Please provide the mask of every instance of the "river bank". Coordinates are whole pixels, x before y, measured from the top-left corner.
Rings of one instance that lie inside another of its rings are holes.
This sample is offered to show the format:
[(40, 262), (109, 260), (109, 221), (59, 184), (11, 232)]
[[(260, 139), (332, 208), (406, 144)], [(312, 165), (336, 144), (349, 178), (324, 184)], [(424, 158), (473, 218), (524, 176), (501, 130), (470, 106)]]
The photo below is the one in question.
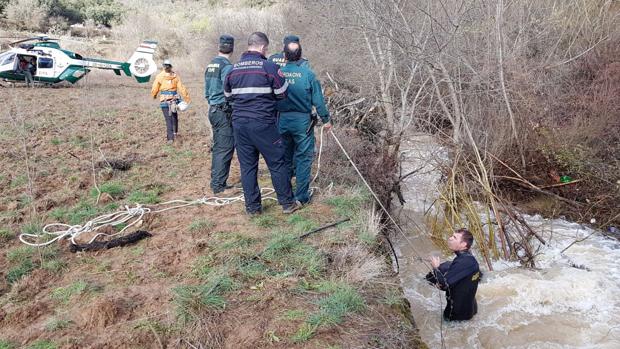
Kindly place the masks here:
[(432, 348), (552, 348), (617, 348), (620, 344), (620, 314), (620, 296), (616, 291), (620, 286), (620, 275), (617, 262), (620, 257), (620, 242), (605, 237), (603, 233), (589, 226), (558, 219), (546, 219), (538, 215), (524, 215), (525, 221), (547, 242), (535, 244), (537, 269), (524, 269), (517, 262), (494, 260), (492, 272), (481, 262), (484, 276), (479, 286), (477, 297), (480, 312), (470, 321), (457, 323), (441, 323), (441, 311), (445, 303), (444, 294), (421, 280), (429, 269), (416, 258), (440, 251), (428, 237), (425, 214), (429, 211), (437, 195), (437, 188), (441, 175), (436, 165), (446, 154), (429, 136), (414, 136), (403, 147), (403, 172), (420, 168), (417, 173), (406, 179), (403, 192), (406, 203), (396, 210), (410, 235), (395, 239), (401, 267), (401, 281), (411, 305), (422, 339)]

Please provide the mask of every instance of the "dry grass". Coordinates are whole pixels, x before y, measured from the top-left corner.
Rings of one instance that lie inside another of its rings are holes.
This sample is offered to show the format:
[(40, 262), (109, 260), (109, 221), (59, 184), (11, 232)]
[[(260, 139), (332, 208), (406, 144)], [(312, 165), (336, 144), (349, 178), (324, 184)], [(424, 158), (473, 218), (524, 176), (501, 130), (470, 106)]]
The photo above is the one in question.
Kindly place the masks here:
[[(376, 286), (375, 280), (397, 281), (381, 274), (380, 257), (372, 255), (373, 245), (368, 242), (376, 233), (377, 220), (363, 216), (354, 224), (316, 234), (291, 251), (287, 242), (273, 238), (339, 220), (341, 214), (358, 216), (364, 211), (366, 199), (358, 192), (334, 185), (330, 193), (319, 193), (312, 205), (300, 211), (294, 219), (282, 215), (278, 206), (266, 205), (265, 215), (272, 223), (263, 225), (245, 216), (241, 204), (223, 208), (195, 207), (163, 213), (146, 220), (141, 228), (153, 233), (153, 237), (134, 246), (91, 253), (72, 254), (63, 252), (57, 257), (67, 264), (55, 277), (39, 269), (12, 286), (6, 282), (6, 274), (2, 273), (0, 303), (2, 338), (18, 342), (32, 342), (46, 330), (40, 325), (60, 311), (71, 329), (89, 329), (85, 331), (60, 330), (46, 333), (47, 338), (59, 342), (70, 340), (80, 347), (127, 346), (147, 346), (157, 342), (171, 347), (188, 345), (222, 347), (296, 347), (292, 339), (300, 324), (279, 320), (282, 310), (304, 309), (309, 313), (315, 310), (316, 295), (298, 290), (303, 279), (313, 284), (323, 279), (344, 279), (359, 290), (367, 304), (395, 323), (401, 323), (400, 315), (381, 303), (385, 290)], [(8, 184), (0, 189), (0, 205), (14, 209), (1, 211), (0, 223), (13, 232), (33, 222), (41, 224), (78, 217), (80, 222), (129, 202), (133, 192), (157, 190), (162, 201), (178, 198), (197, 198), (207, 192), (209, 177), (209, 133), (202, 111), (207, 109), (199, 99), (191, 111), (180, 116), (181, 142), (172, 147), (165, 145), (163, 118), (156, 104), (148, 98), (148, 88), (120, 78), (92, 75), (83, 85), (74, 88), (0, 89), (0, 95), (25, 123), (15, 124), (3, 113), (0, 135), (0, 156), (11, 161), (13, 166), (0, 168), (0, 178)], [(195, 322), (180, 327), (175, 317), (174, 288), (183, 285), (202, 285), (212, 272), (225, 273), (237, 286), (218, 295), (226, 306), (215, 312), (207, 308)], [(368, 331), (380, 332), (384, 322), (373, 310), (355, 316), (366, 318), (364, 328), (346, 316), (339, 326), (317, 334), (300, 346), (321, 347), (343, 343), (361, 347), (366, 344)], [(108, 159), (132, 159), (132, 168), (122, 170), (95, 167), (93, 178), (91, 135), (93, 139), (95, 163)], [(105, 202), (95, 203), (92, 194), (94, 177), (101, 188), (123, 188)], [(50, 298), (56, 289), (57, 299), (78, 280), (85, 280), (97, 286), (97, 290), (63, 294), (62, 301)], [(7, 270), (6, 252), (21, 246), (14, 238), (0, 248), (0, 268)], [(186, 81), (192, 94), (200, 91), (200, 78), (188, 75)], [(26, 143), (31, 171), (31, 181), (23, 175), (28, 167), (20, 143)], [(273, 253), (256, 261), (251, 258), (269, 246)], [(240, 180), (237, 162), (232, 166), (231, 183)], [(341, 244), (351, 240), (356, 248), (347, 252)], [(325, 257), (340, 254), (338, 266)], [(33, 200), (24, 200), (31, 189)], [(364, 240), (359, 237), (363, 230), (369, 238)], [(198, 259), (202, 270), (196, 272)], [(365, 229), (368, 221), (375, 222)]]
[(352, 245), (343, 247), (335, 252), (333, 264), (339, 269), (346, 270), (344, 278), (348, 283), (365, 285), (377, 280), (385, 273), (386, 267), (383, 258), (374, 255), (368, 251), (367, 247), (358, 245)]
[(85, 329), (91, 329), (102, 330), (111, 325), (116, 323), (124, 318), (127, 318), (128, 309), (127, 300), (110, 295), (107, 295), (96, 300), (87, 306), (82, 315), (84, 320), (80, 321)]

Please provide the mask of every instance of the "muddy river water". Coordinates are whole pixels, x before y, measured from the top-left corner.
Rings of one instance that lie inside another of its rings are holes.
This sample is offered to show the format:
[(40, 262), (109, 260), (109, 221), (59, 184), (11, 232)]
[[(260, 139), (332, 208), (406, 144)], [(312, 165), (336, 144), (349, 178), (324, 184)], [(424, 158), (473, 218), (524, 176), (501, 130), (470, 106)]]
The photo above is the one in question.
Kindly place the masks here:
[[(620, 348), (620, 242), (605, 237), (590, 227), (558, 219), (552, 220), (536, 216), (525, 216), (529, 224), (547, 241), (547, 245), (538, 245), (537, 270), (521, 268), (517, 262), (493, 261), (494, 271), (489, 271), (478, 255), (484, 275), (477, 292), (478, 313), (471, 321), (450, 323), (441, 321), (442, 308), (445, 304), (444, 294), (422, 280), (429, 269), (415, 257), (438, 252), (424, 232), (424, 214), (431, 206), (437, 195), (437, 186), (440, 176), (434, 165), (438, 159), (446, 157), (428, 136), (414, 136), (403, 149), (403, 173), (419, 170), (407, 179), (403, 188), (406, 204), (396, 211), (400, 216), (408, 236), (399, 236), (395, 241), (400, 262), (401, 281), (423, 340), (432, 348)], [(560, 252), (576, 240), (588, 237), (584, 241), (576, 243), (563, 253)]]

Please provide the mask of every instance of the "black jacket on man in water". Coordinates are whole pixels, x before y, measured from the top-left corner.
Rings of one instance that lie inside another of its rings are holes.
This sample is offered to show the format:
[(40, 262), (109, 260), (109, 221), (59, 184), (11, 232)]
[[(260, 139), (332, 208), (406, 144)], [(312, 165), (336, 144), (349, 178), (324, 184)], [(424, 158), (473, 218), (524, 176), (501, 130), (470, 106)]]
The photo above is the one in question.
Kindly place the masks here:
[(454, 320), (470, 320), (477, 312), (477, 305), (475, 297), (477, 289), (478, 283), (482, 275), (476, 258), (468, 251), (455, 252), (456, 258), (450, 262), (445, 262), (426, 275), (425, 279), (429, 282), (437, 286), (446, 293), (447, 304), (443, 314), (444, 319), (451, 321)]

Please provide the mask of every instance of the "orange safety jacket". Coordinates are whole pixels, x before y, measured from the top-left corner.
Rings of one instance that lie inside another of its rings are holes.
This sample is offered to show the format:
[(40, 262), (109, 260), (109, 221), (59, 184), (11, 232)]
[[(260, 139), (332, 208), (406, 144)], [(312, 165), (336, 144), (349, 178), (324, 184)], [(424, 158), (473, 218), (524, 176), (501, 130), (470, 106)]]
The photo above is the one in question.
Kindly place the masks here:
[(165, 71), (161, 71), (156, 77), (153, 83), (151, 93), (152, 97), (156, 98), (158, 93), (160, 96), (160, 102), (166, 102), (170, 100), (175, 99), (180, 95), (183, 100), (187, 103), (191, 103), (191, 99), (187, 90), (176, 73), (166, 73)]

